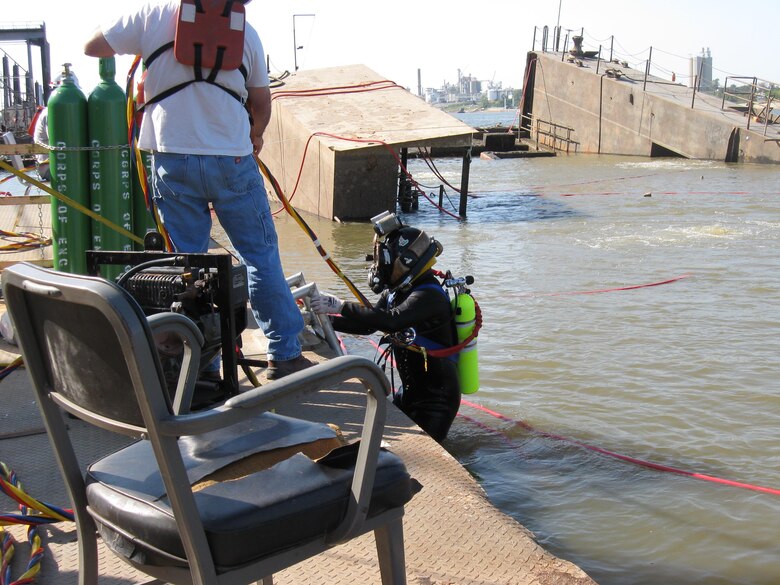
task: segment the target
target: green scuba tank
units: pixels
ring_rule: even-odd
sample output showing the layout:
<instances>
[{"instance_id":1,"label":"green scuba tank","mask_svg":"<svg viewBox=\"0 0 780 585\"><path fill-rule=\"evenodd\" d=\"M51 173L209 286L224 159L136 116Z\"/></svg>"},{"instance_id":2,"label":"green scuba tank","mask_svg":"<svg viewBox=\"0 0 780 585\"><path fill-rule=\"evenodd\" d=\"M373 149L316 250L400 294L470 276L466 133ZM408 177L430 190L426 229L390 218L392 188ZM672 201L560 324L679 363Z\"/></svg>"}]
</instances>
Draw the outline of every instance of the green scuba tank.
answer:
<instances>
[{"instance_id":1,"label":"green scuba tank","mask_svg":"<svg viewBox=\"0 0 780 585\"><path fill-rule=\"evenodd\" d=\"M131 154L128 144L128 132L125 93L115 81L116 67L114 57L99 59L100 82L89 95L88 102L89 137L91 146L98 149L90 152L90 178L91 208L95 213L132 232L132 199ZM95 220L92 224L92 246L94 250L132 251L132 241L126 236ZM120 266L103 266L101 275L108 279L114 279L126 269ZM123 147L103 150L99 147Z\"/></svg>"},{"instance_id":2,"label":"green scuba tank","mask_svg":"<svg viewBox=\"0 0 780 585\"><path fill-rule=\"evenodd\" d=\"M54 189L84 206L89 208L88 154L86 150L57 150L61 148L75 148L88 146L87 127L87 100L77 85L70 69L70 63L65 63L61 83L53 92L48 103L48 120L49 142L54 149L50 155L51 182ZM78 274L85 274L87 270L85 253L90 241L90 218L53 197L51 208L52 216L53 265L56 270Z\"/></svg>"},{"instance_id":3,"label":"green scuba tank","mask_svg":"<svg viewBox=\"0 0 780 585\"><path fill-rule=\"evenodd\" d=\"M475 337L458 353L458 371L462 394L471 394L476 392L479 388L478 354L477 347L477 338ZM474 298L468 293L462 292L455 295L452 304L457 330L458 343L461 343L471 335L476 325L476 304Z\"/></svg>"}]
</instances>

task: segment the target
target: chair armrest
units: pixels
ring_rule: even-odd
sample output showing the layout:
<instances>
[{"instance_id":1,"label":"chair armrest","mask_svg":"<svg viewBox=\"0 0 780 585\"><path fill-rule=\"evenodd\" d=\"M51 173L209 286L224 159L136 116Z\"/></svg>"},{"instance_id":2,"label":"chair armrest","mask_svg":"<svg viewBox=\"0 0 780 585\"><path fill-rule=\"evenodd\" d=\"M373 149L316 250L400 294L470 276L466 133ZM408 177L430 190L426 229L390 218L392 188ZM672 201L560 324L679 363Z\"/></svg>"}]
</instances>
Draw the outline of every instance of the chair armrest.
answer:
<instances>
[{"instance_id":1,"label":"chair armrest","mask_svg":"<svg viewBox=\"0 0 780 585\"><path fill-rule=\"evenodd\" d=\"M193 321L181 314L169 312L151 315L147 320L154 336L163 333L173 334L181 339L183 346L183 353L182 364L173 398L173 413L182 414L189 411L200 365L201 349L204 343L204 337Z\"/></svg>"}]
</instances>

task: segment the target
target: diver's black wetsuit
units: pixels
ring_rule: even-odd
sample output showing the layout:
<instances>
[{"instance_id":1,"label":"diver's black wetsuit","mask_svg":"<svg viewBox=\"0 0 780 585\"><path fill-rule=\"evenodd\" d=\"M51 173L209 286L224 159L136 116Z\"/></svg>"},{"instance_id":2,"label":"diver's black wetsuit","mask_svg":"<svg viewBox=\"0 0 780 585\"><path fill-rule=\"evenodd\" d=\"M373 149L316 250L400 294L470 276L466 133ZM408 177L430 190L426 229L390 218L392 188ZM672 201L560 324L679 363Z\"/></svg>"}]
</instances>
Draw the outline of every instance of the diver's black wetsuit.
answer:
<instances>
[{"instance_id":1,"label":"diver's black wetsuit","mask_svg":"<svg viewBox=\"0 0 780 585\"><path fill-rule=\"evenodd\" d=\"M389 334L413 327L418 335L415 343L431 349L439 347L450 347L457 344L456 334L450 301L433 274L429 272L415 281L411 290L404 293L396 292L389 301L388 291L383 292L375 307L370 309L354 302L345 302L340 317L333 317L334 328L345 333L368 334L380 330ZM433 438L439 442L443 441L459 409L461 394L455 357L445 358L427 357L427 369L424 354L404 347L395 346L393 352L404 390L393 400L407 415Z\"/></svg>"}]
</instances>

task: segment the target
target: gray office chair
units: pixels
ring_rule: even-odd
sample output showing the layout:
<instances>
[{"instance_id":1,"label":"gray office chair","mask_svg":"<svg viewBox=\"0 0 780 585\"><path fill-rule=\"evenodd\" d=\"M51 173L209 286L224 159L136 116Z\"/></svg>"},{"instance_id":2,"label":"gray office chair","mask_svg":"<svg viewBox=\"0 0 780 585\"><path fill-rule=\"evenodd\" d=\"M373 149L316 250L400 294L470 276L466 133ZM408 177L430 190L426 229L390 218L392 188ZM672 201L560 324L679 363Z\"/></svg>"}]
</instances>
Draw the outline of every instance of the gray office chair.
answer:
<instances>
[{"instance_id":1,"label":"gray office chair","mask_svg":"<svg viewBox=\"0 0 780 585\"><path fill-rule=\"evenodd\" d=\"M189 413L188 402L199 359L198 330L186 317L170 314L155 321L154 330L178 330L190 352L175 396L169 397L155 347L152 328L135 300L123 288L102 279L54 272L27 263L6 268L2 276L3 292L50 440L72 502L78 530L80 561L79 584L97 584L97 531L109 549L140 571L162 582L205 585L273 582L272 574L368 531L374 531L383 585L406 582L402 525L404 506L420 488L396 456L380 448L389 382L372 361L354 356L340 357L234 397L212 409ZM326 425L284 417L268 412L290 398L323 389L350 378L361 380L368 396L362 436L358 444L338 448L316 462L300 452L270 467L238 475L231 481L208 481L216 471L264 452L271 455L284 448L333 438L335 432ZM103 429L140 439L90 465L83 476L60 409Z\"/></svg>"}]
</instances>

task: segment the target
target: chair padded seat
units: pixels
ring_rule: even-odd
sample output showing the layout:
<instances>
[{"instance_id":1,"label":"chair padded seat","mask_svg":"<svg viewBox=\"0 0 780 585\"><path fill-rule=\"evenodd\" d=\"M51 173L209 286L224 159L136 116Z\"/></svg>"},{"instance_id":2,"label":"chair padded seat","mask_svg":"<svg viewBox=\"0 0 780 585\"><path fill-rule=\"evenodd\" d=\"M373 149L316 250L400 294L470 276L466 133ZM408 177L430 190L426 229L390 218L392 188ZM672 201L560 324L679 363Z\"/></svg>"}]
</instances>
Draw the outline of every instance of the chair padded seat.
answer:
<instances>
[{"instance_id":1,"label":"chair padded seat","mask_svg":"<svg viewBox=\"0 0 780 585\"><path fill-rule=\"evenodd\" d=\"M216 483L195 492L194 499L203 523L216 566L222 569L239 566L299 544L322 538L337 527L346 513L358 444L353 444L335 450L317 462L299 453L271 467L234 480ZM116 553L140 565L161 565L186 564L184 549L149 440L139 441L92 464L86 474L88 503L105 543ZM260 452L332 437L336 433L326 425L266 413L261 416L201 436L179 438L179 445L191 485L224 466ZM380 453L368 517L402 506L422 487L408 474L401 459L383 449Z\"/></svg>"}]
</instances>

